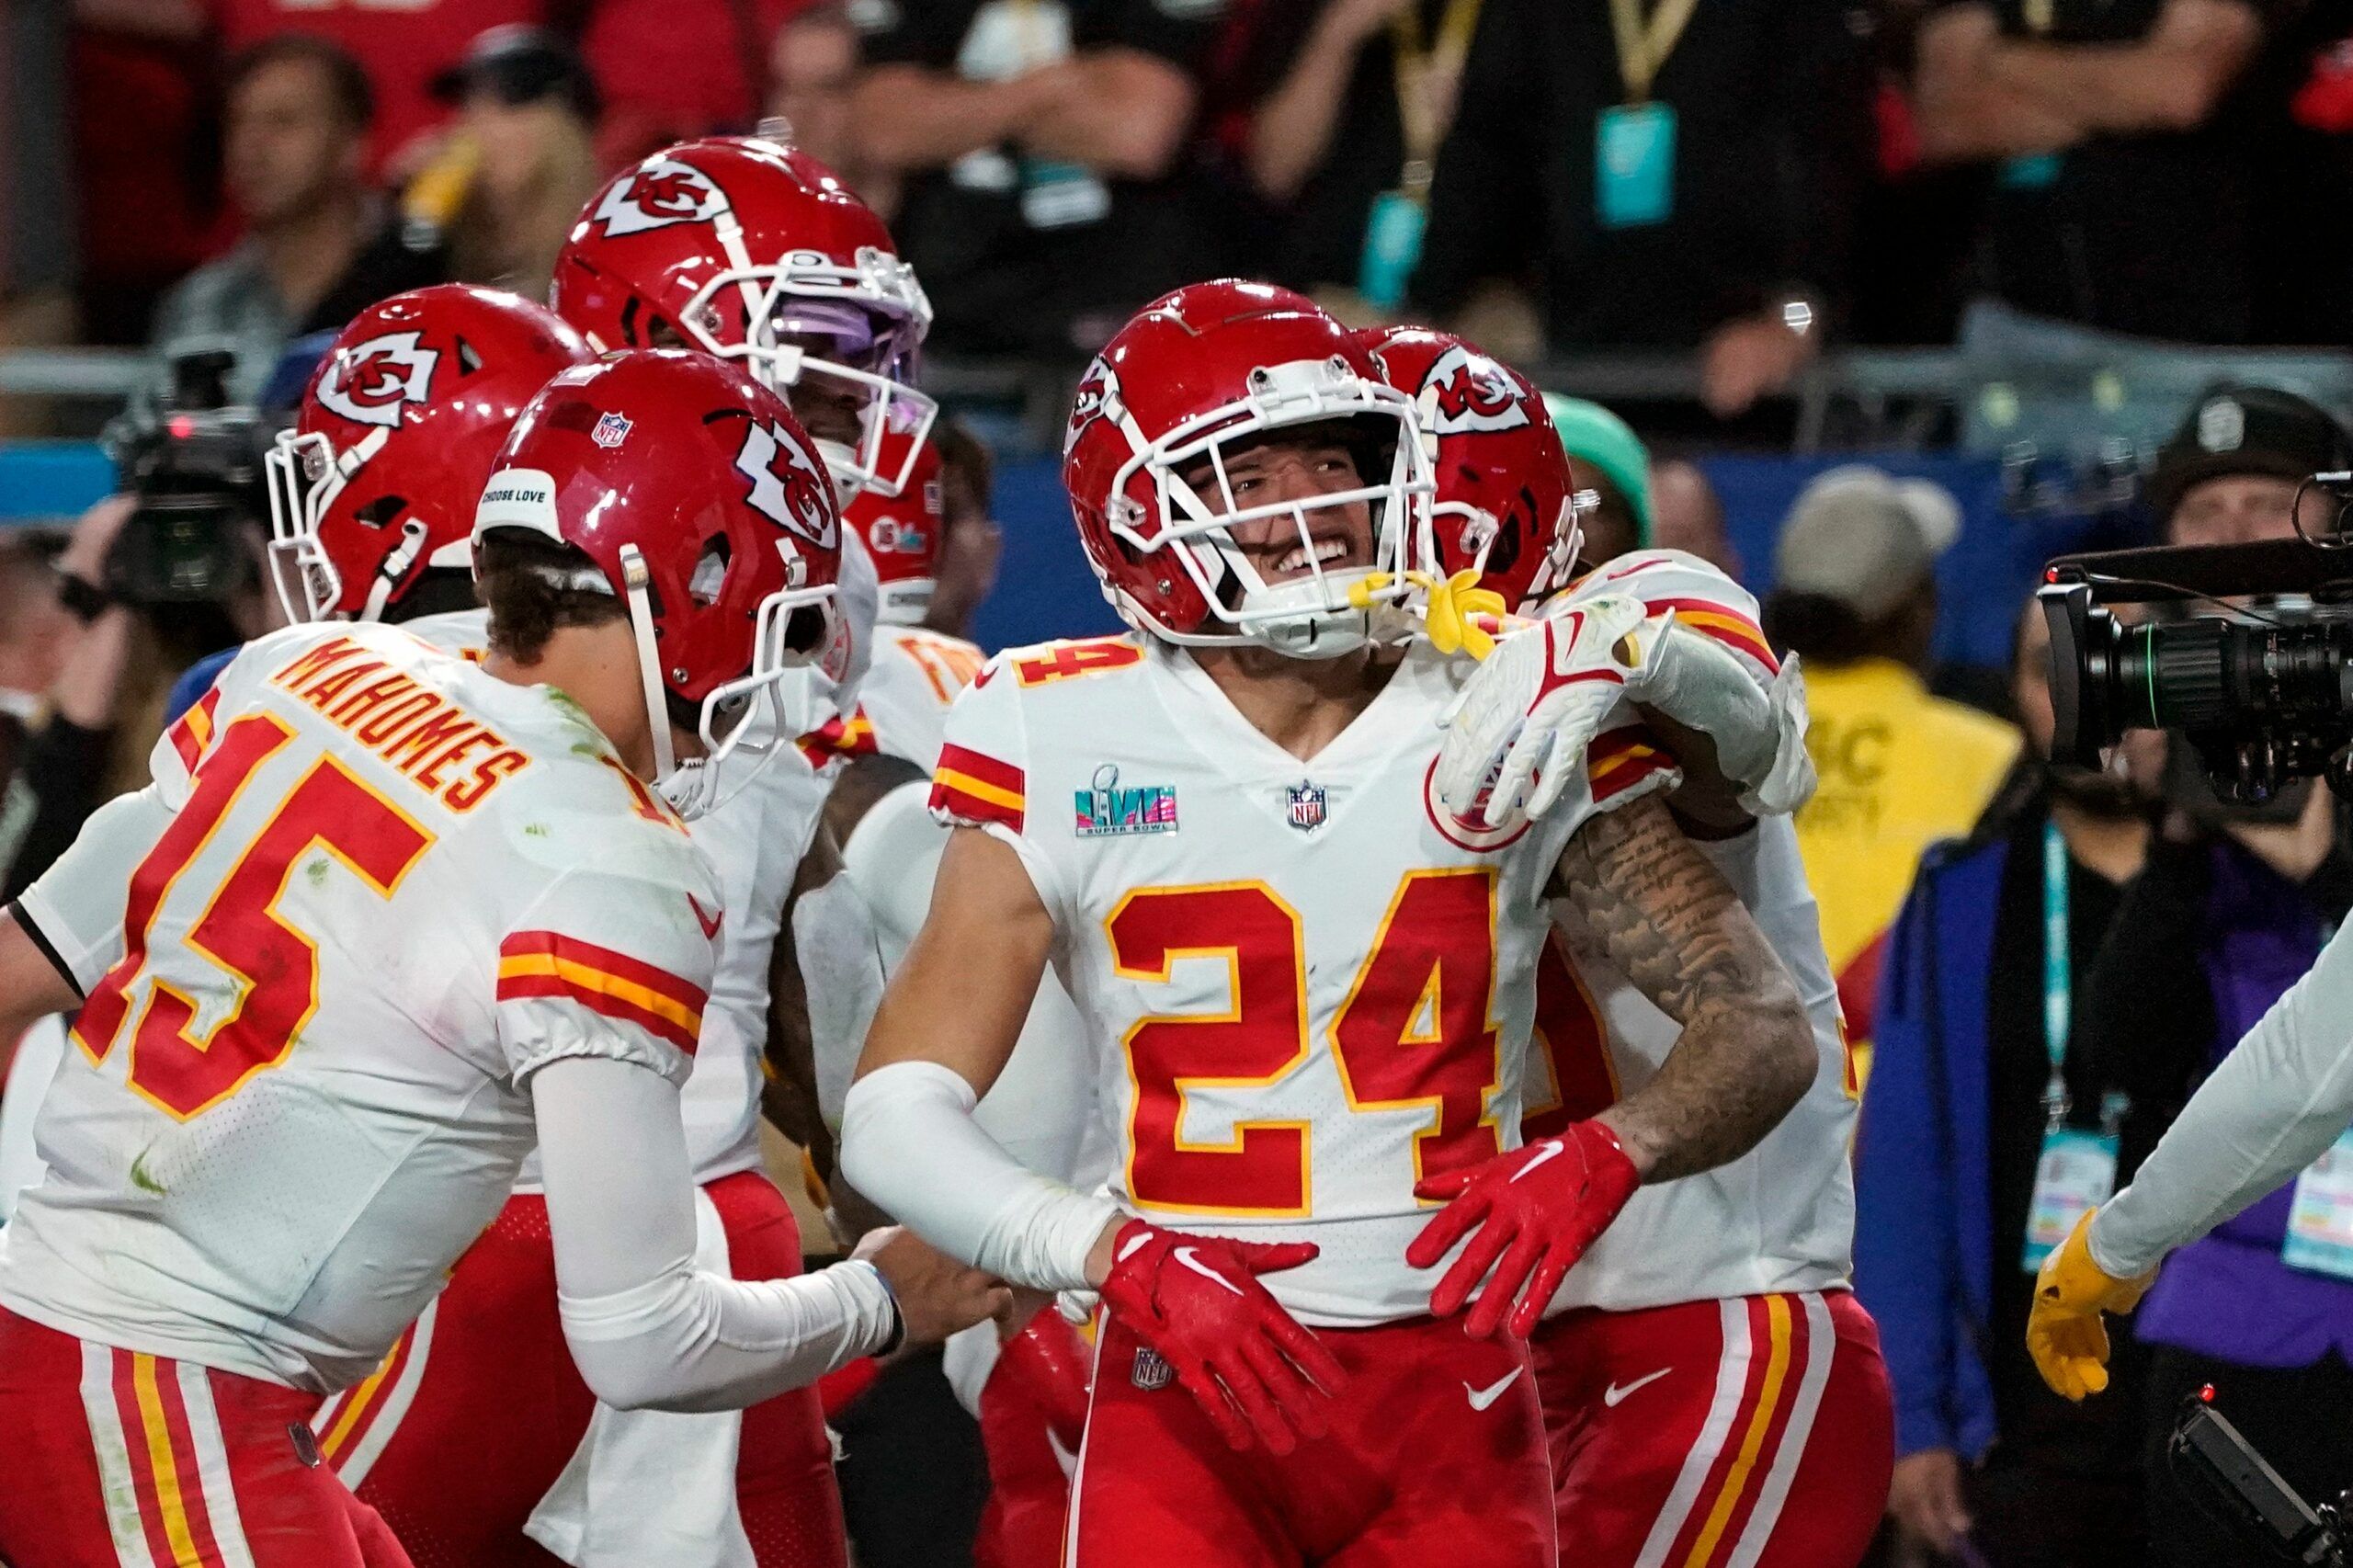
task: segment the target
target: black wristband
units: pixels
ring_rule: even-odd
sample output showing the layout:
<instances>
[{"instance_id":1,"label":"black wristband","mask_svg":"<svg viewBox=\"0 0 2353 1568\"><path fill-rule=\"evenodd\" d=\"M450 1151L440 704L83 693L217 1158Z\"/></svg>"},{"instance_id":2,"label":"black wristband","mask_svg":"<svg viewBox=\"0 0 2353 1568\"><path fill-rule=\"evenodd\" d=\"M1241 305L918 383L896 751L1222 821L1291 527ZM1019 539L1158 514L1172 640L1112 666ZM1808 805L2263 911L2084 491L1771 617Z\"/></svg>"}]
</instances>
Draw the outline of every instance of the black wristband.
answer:
<instances>
[{"instance_id":1,"label":"black wristband","mask_svg":"<svg viewBox=\"0 0 2353 1568\"><path fill-rule=\"evenodd\" d=\"M91 623L116 602L106 590L76 574L62 571L57 574L59 600L62 606L85 625Z\"/></svg>"},{"instance_id":2,"label":"black wristband","mask_svg":"<svg viewBox=\"0 0 2353 1568\"><path fill-rule=\"evenodd\" d=\"M20 900L9 900L2 912L12 917L32 943L78 996L85 994L70 966L66 964L51 941L24 909Z\"/></svg>"}]
</instances>

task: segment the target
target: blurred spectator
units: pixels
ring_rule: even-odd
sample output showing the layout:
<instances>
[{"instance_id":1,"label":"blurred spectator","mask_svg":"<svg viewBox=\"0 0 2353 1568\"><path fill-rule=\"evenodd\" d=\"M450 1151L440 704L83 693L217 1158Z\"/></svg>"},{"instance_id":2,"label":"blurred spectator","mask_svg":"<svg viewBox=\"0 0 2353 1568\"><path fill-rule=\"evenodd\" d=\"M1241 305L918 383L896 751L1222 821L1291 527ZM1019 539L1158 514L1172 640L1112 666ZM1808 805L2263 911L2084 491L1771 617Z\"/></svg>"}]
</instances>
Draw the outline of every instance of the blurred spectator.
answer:
<instances>
[{"instance_id":1,"label":"blurred spectator","mask_svg":"<svg viewBox=\"0 0 2353 1568\"><path fill-rule=\"evenodd\" d=\"M2177 735L2135 734L2135 776L2163 818L2143 874L2127 890L2116 918L2120 938L2107 945L2085 978L2088 1009L2080 1045L2131 1097L2137 1116L2167 1119L2287 988L2303 974L2353 902L2353 873L2333 795L2310 782L2262 808L2217 801L2191 750ZM2171 1568L2239 1560L2237 1540L2214 1526L2165 1476L2162 1457L2172 1418L2184 1398L2211 1381L2220 1407L2301 1491L2326 1497L2353 1479L2353 1433L2343 1418L2353 1390L2353 1285L2322 1253L2302 1252L2291 1182L2171 1256L2131 1321L2134 1336L2152 1351L2141 1434L2153 1562ZM2348 438L2325 413L2291 394L2240 386L2205 393L2161 454L2151 485L2167 542L2197 544L2288 536L2294 474L2343 464Z\"/></svg>"},{"instance_id":2,"label":"blurred spectator","mask_svg":"<svg viewBox=\"0 0 2353 1568\"><path fill-rule=\"evenodd\" d=\"M1653 542L1660 548L1681 550L1706 561L1736 580L1742 576L1745 562L1727 534L1722 501L1703 470L1687 460L1672 459L1655 462L1650 470L1650 486L1654 520Z\"/></svg>"},{"instance_id":3,"label":"blurred spectator","mask_svg":"<svg viewBox=\"0 0 2353 1568\"><path fill-rule=\"evenodd\" d=\"M371 129L369 167L405 173L416 162L423 139L444 118L445 110L431 94L431 82L483 32L502 24L547 22L555 6L549 0L399 0L395 3L327 3L317 0L195 0L215 12L221 47L234 56L267 40L295 34L327 40L359 62L374 94L376 114ZM109 7L185 6L187 0L94 0Z\"/></svg>"},{"instance_id":4,"label":"blurred spectator","mask_svg":"<svg viewBox=\"0 0 2353 1568\"><path fill-rule=\"evenodd\" d=\"M1614 413L1597 403L1556 393L1545 393L1546 404L1573 467L1573 478L1578 489L1593 491L1598 503L1579 518L1585 537L1579 560L1589 566L1608 562L1651 543L1653 516L1648 451L1632 429Z\"/></svg>"},{"instance_id":5,"label":"blurred spectator","mask_svg":"<svg viewBox=\"0 0 2353 1568\"><path fill-rule=\"evenodd\" d=\"M858 62L858 37L845 6L822 0L793 15L775 32L769 51L767 115L784 121L790 141L833 170L871 206L887 212L895 209L895 190L891 181L864 168L850 109Z\"/></svg>"},{"instance_id":6,"label":"blurred spectator","mask_svg":"<svg viewBox=\"0 0 2353 1568\"><path fill-rule=\"evenodd\" d=\"M199 601L149 594L174 574L161 564L170 551L142 550L151 570L126 572L118 543L138 509L136 497L119 494L97 503L79 519L55 562L55 599L82 627L69 638L46 692L46 717L27 737L12 783L7 814L19 820L0 880L0 901L15 897L72 844L89 814L108 799L147 783L149 754L162 733L165 698L180 672L205 653L261 634L280 622L275 597L263 587L263 528L257 515L233 524L240 570L217 585L217 597ZM30 796L29 806L16 800L17 780Z\"/></svg>"},{"instance_id":7,"label":"blurred spectator","mask_svg":"<svg viewBox=\"0 0 2353 1568\"><path fill-rule=\"evenodd\" d=\"M1438 150L1452 122L1461 78L1482 0L1324 0L1264 7L1249 45L1251 113L1245 149L1247 173L1257 194L1283 212L1265 273L1279 282L1314 291L1345 314L1360 318L1394 312L1420 255L1427 200Z\"/></svg>"},{"instance_id":8,"label":"blurred spectator","mask_svg":"<svg viewBox=\"0 0 2353 1568\"><path fill-rule=\"evenodd\" d=\"M930 343L951 351L1074 355L1097 348L1138 305L1197 277L1199 259L1213 253L1215 218L1180 163L1198 96L1197 71L1215 39L1219 0L892 0L858 12L868 64L855 94L855 117L867 161L906 180L893 230L903 255L919 270L938 314Z\"/></svg>"},{"instance_id":9,"label":"blurred spectator","mask_svg":"<svg viewBox=\"0 0 2353 1568\"><path fill-rule=\"evenodd\" d=\"M2053 720L2046 681L2048 638L2039 608L2029 604L2021 623L2011 683L2027 744L2009 783L1964 842L1931 847L1889 939L1858 1148L1856 1290L1879 1324L1896 1401L1898 1453L1890 1508L1902 1532L1938 1553L2001 1568L2136 1568L2144 1559L2139 1445L2144 1358L2122 1325L2105 1397L2075 1405L2049 1391L2025 1353L2025 1325L2041 1252L2029 1223L2056 1084L2063 1089L2071 1135L2116 1136L2124 1112L2101 1061L2086 1049L2086 974L2148 850L2149 825L2130 789L2117 777L2048 762ZM2066 950L2054 963L2044 944L2052 925L2067 930ZM2125 1149L2128 1171L2146 1147L2134 1140Z\"/></svg>"},{"instance_id":10,"label":"blurred spectator","mask_svg":"<svg viewBox=\"0 0 2353 1568\"><path fill-rule=\"evenodd\" d=\"M412 247L363 181L365 148L373 101L366 76L351 55L317 39L288 34L256 45L230 63L225 88L224 180L231 200L247 225L246 237L228 254L197 269L168 293L158 309L152 342L165 357L194 340L224 340L238 355L229 386L233 398L248 402L257 393L290 338L342 324L365 304L440 278L444 262L437 249Z\"/></svg>"},{"instance_id":11,"label":"blurred spectator","mask_svg":"<svg viewBox=\"0 0 2353 1568\"><path fill-rule=\"evenodd\" d=\"M463 181L463 194L447 231L450 267L457 278L503 288L535 299L546 297L557 254L601 180L593 138L599 107L597 86L570 48L543 29L519 25L493 29L476 40L464 59L435 80L435 93L460 106L457 126L422 184L444 177ZM410 210L416 211L418 188L412 185Z\"/></svg>"},{"instance_id":12,"label":"blurred spectator","mask_svg":"<svg viewBox=\"0 0 2353 1568\"><path fill-rule=\"evenodd\" d=\"M1004 534L993 515L994 461L988 449L960 422L945 416L935 424L931 437L941 456L942 533L933 595L923 623L929 630L958 637L969 637L972 616L995 583Z\"/></svg>"},{"instance_id":13,"label":"blurred spectator","mask_svg":"<svg viewBox=\"0 0 2353 1568\"><path fill-rule=\"evenodd\" d=\"M2013 726L1930 694L1924 680L1937 613L1934 563L1959 533L1959 506L1941 488L1921 481L1896 482L1876 470L1848 467L1824 473L1801 494L1778 542L1775 589L1764 604L1765 628L1776 645L1802 655L1812 722L1807 742L1821 784L1796 821L1802 856L1821 908L1823 939L1853 1034L1868 1040L1880 941L1929 844L1965 833L1984 810L2019 750Z\"/></svg>"},{"instance_id":14,"label":"blurred spectator","mask_svg":"<svg viewBox=\"0 0 2353 1568\"><path fill-rule=\"evenodd\" d=\"M12 6L0 18L0 349L71 341L74 320L74 235L65 101L66 22L60 7ZM26 411L0 402L0 435L27 428Z\"/></svg>"},{"instance_id":15,"label":"blurred spectator","mask_svg":"<svg viewBox=\"0 0 2353 1568\"><path fill-rule=\"evenodd\" d=\"M16 780L25 743L73 642L76 625L61 605L53 562L65 541L63 534L18 528L0 537L0 865L11 858L29 819L32 803L29 790Z\"/></svg>"},{"instance_id":16,"label":"blurred spectator","mask_svg":"<svg viewBox=\"0 0 2353 1568\"><path fill-rule=\"evenodd\" d=\"M1561 5L1550 0L1486 0L1462 81L1455 126L1439 156L1415 298L1442 315L1461 306L1481 278L1534 269L1555 348L1642 347L1699 349L1704 402L1727 416L1789 383L1836 323L1847 289L1853 213L1872 165L1869 67L1839 0L1661 0Z\"/></svg>"},{"instance_id":17,"label":"blurred spectator","mask_svg":"<svg viewBox=\"0 0 2353 1568\"><path fill-rule=\"evenodd\" d=\"M2297 0L1949 0L1920 25L1917 46L1917 123L1921 155L1927 161L1991 165L1995 187L1974 267L1977 287L2027 312L2123 333L2195 342L2236 343L2249 335L2253 271L2245 174L2265 107L2235 89L2272 32L2301 8Z\"/></svg>"},{"instance_id":18,"label":"blurred spectator","mask_svg":"<svg viewBox=\"0 0 2353 1568\"><path fill-rule=\"evenodd\" d=\"M607 110L600 142L601 160L609 170L675 142L713 133L750 131L760 115L770 68L770 45L779 27L812 0L593 0L581 38L581 53L604 95ZM904 0L911 9L928 9L926 0Z\"/></svg>"}]
</instances>

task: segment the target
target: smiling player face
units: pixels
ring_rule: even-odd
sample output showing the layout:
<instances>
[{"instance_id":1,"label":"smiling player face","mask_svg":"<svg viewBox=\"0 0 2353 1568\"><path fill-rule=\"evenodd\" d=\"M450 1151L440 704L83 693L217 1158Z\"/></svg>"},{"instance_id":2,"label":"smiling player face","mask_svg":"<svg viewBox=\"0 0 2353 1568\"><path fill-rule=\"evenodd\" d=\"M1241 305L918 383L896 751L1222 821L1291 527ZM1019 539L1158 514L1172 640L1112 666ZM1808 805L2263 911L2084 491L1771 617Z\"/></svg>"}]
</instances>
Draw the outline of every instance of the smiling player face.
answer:
<instances>
[{"instance_id":1,"label":"smiling player face","mask_svg":"<svg viewBox=\"0 0 2353 1568\"><path fill-rule=\"evenodd\" d=\"M1273 513L1228 525L1227 533L1265 583L1271 585L1309 576L1317 567L1328 574L1370 567L1374 555L1370 507L1365 499L1319 504L1323 497L1360 490L1364 484L1354 453L1339 436L1311 430L1272 438L1224 456L1223 465L1234 511L1294 503L1298 510ZM1212 465L1204 458L1188 466L1183 476L1212 510L1224 510Z\"/></svg>"}]
</instances>

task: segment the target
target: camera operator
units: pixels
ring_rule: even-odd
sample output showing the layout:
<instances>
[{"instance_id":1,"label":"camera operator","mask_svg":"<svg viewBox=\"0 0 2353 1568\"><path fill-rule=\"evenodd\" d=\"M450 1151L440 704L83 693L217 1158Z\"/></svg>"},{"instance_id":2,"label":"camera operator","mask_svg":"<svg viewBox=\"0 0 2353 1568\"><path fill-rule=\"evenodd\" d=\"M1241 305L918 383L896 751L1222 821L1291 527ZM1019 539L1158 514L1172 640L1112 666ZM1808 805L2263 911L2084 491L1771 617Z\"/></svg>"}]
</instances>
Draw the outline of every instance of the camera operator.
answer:
<instances>
[{"instance_id":1,"label":"camera operator","mask_svg":"<svg viewBox=\"0 0 2353 1568\"><path fill-rule=\"evenodd\" d=\"M167 408L129 415L108 433L127 491L100 502L83 516L55 563L57 601L82 630L49 687L47 719L25 737L10 789L9 817L23 823L0 878L0 899L13 898L73 842L87 816L108 799L144 784L147 754L162 732L165 697L178 674L206 653L261 633L277 623L275 605L264 584L260 420L253 410L228 406L225 381L235 361L223 350L176 359Z\"/></svg>"},{"instance_id":2,"label":"camera operator","mask_svg":"<svg viewBox=\"0 0 2353 1568\"><path fill-rule=\"evenodd\" d=\"M2161 1460L2182 1397L2211 1382L2221 1406L2300 1490L2332 1494L2352 1477L2353 1237L2332 1254L2299 1205L2325 1215L2325 1174L2292 1180L2353 1120L2353 960L2329 937L2353 902L2353 877L2333 795L2308 778L2256 809L2220 801L2181 737L2137 730L2123 744L2136 782L2155 798L2160 830L2088 977L2084 1047L2131 1098L2136 1121L2161 1118L2201 1075L2207 1079L2127 1189L2078 1228L2041 1272L2028 1342L2044 1379L2071 1398L2107 1382L2097 1312L2136 1303L2161 1257L2179 1246L2134 1323L2136 1339L2152 1349L2143 1433L2153 1562L2190 1564L2228 1560L2235 1546L2172 1483ZM2320 408L2269 388L2226 387L2209 390L2160 454L2150 489L2167 543L2211 546L2292 537L2301 477L2353 462L2353 440ZM2307 516L2306 532L2325 531L2326 517Z\"/></svg>"}]
</instances>

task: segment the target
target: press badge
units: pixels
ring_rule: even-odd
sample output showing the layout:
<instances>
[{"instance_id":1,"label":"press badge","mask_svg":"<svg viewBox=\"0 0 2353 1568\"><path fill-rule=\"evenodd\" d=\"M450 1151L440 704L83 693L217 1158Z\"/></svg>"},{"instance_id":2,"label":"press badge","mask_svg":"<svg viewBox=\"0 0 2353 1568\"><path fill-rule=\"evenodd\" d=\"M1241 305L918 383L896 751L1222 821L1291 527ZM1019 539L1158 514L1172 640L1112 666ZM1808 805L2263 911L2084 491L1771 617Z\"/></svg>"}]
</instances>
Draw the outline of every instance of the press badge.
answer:
<instances>
[{"instance_id":1,"label":"press badge","mask_svg":"<svg viewBox=\"0 0 2353 1568\"><path fill-rule=\"evenodd\" d=\"M1403 191L1393 189L1378 194L1369 212L1357 291L1370 306L1381 311L1392 310L1402 302L1407 282L1419 261L1426 227L1426 206Z\"/></svg>"},{"instance_id":2,"label":"press badge","mask_svg":"<svg viewBox=\"0 0 2353 1568\"><path fill-rule=\"evenodd\" d=\"M1025 222L1033 229L1047 230L1095 223L1108 216L1110 202L1108 188L1083 165L1040 160L1025 160L1021 169L1020 210Z\"/></svg>"},{"instance_id":3,"label":"press badge","mask_svg":"<svg viewBox=\"0 0 2353 1568\"><path fill-rule=\"evenodd\" d=\"M1655 102L1604 108L1597 122L1596 184L1597 218L1605 229L1656 224L1667 221L1672 215L1676 140L1676 113L1671 105Z\"/></svg>"},{"instance_id":4,"label":"press badge","mask_svg":"<svg viewBox=\"0 0 2353 1568\"><path fill-rule=\"evenodd\" d=\"M2065 1241L2082 1217L2106 1201L2113 1193L2118 1165L2119 1140L2115 1133L2060 1126L2045 1132L2029 1207L2021 1267L2029 1272L2038 1271L2045 1259Z\"/></svg>"},{"instance_id":5,"label":"press badge","mask_svg":"<svg viewBox=\"0 0 2353 1568\"><path fill-rule=\"evenodd\" d=\"M2282 1252L2283 1261L2290 1267L2353 1279L2353 1130L2349 1130L2298 1176L2292 1197L2290 1213Z\"/></svg>"},{"instance_id":6,"label":"press badge","mask_svg":"<svg viewBox=\"0 0 2353 1568\"><path fill-rule=\"evenodd\" d=\"M2000 165L1997 182L2002 188L2016 190L2044 190L2057 182L2063 167L2063 158L2058 152L2018 155L2006 160Z\"/></svg>"}]
</instances>

